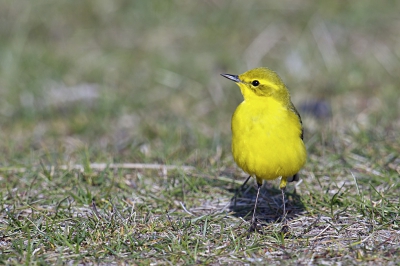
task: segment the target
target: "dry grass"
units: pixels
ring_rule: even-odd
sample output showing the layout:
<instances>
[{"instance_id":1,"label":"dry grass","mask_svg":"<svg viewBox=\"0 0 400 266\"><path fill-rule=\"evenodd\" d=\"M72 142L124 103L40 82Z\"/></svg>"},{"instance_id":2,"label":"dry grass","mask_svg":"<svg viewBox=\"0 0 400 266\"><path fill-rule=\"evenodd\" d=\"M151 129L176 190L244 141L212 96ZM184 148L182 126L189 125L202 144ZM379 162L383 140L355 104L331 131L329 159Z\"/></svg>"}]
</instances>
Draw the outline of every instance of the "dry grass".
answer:
<instances>
[{"instance_id":1,"label":"dry grass","mask_svg":"<svg viewBox=\"0 0 400 266\"><path fill-rule=\"evenodd\" d=\"M256 1L230 2L210 1L183 3L175 1L87 1L80 3L61 1L53 4L43 1L25 3L5 1L0 8L0 264L60 264L217 265L221 264L346 265L398 265L400 261L399 197L400 151L400 106L398 90L400 66L399 36L400 24L395 5L368 1L340 4L333 1L317 3L302 1L297 3ZM309 155L307 164L301 172L301 181L288 187L287 198L289 232L284 234L279 220L282 203L277 181L264 184L257 214L259 225L256 233L248 234L249 218L255 199L255 189L251 184L234 199L235 192L246 177L234 164L230 151L230 116L241 99L240 91L220 77L220 73L239 73L261 64L276 70L286 82L305 124L305 141Z\"/></svg>"}]
</instances>

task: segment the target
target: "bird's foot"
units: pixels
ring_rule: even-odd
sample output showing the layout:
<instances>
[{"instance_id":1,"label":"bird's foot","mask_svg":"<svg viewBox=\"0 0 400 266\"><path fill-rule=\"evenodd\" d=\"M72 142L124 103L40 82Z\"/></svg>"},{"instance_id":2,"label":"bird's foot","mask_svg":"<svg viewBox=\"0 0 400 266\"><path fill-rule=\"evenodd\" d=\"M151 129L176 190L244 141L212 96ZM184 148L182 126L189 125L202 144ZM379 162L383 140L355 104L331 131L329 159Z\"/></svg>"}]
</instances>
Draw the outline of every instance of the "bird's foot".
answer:
<instances>
[{"instance_id":1,"label":"bird's foot","mask_svg":"<svg viewBox=\"0 0 400 266\"><path fill-rule=\"evenodd\" d=\"M282 224L281 233L286 234L288 233L290 228L287 222L287 220L285 216L282 221Z\"/></svg>"},{"instance_id":2,"label":"bird's foot","mask_svg":"<svg viewBox=\"0 0 400 266\"><path fill-rule=\"evenodd\" d=\"M250 228L248 230L249 233L254 232L256 231L257 225L257 220L254 216L250 223Z\"/></svg>"}]
</instances>

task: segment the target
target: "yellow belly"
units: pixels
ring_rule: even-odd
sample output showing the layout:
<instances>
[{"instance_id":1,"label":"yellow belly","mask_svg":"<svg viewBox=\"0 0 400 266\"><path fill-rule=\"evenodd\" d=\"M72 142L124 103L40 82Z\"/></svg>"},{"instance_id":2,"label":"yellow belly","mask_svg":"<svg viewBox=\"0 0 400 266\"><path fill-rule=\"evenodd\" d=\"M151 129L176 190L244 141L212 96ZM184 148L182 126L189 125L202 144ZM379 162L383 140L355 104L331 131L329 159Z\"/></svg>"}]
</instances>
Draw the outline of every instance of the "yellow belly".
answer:
<instances>
[{"instance_id":1,"label":"yellow belly","mask_svg":"<svg viewBox=\"0 0 400 266\"><path fill-rule=\"evenodd\" d=\"M244 102L238 106L232 118L232 151L235 162L246 172L251 175L255 176L259 179L264 179L268 180L275 179L281 176L286 177L292 176L298 172L304 165L306 161L306 150L303 142L301 138L301 124L296 114L283 106L277 101L271 99L260 103L250 103Z\"/></svg>"}]
</instances>

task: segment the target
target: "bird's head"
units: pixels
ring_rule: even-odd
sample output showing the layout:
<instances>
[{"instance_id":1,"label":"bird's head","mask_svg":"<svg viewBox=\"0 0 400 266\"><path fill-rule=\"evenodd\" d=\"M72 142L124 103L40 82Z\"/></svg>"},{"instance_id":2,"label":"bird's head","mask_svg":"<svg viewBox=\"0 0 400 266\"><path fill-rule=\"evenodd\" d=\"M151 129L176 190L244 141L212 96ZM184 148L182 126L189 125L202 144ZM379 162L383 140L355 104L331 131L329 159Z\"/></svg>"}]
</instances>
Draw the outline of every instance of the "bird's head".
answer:
<instances>
[{"instance_id":1,"label":"bird's head","mask_svg":"<svg viewBox=\"0 0 400 266\"><path fill-rule=\"evenodd\" d=\"M286 100L290 98L289 93L285 85L277 73L269 69L264 67L260 67L248 71L240 75L222 74L221 75L228 79L236 82L240 88L243 96L245 100L256 99L262 100L263 97L273 97L277 99Z\"/></svg>"}]
</instances>

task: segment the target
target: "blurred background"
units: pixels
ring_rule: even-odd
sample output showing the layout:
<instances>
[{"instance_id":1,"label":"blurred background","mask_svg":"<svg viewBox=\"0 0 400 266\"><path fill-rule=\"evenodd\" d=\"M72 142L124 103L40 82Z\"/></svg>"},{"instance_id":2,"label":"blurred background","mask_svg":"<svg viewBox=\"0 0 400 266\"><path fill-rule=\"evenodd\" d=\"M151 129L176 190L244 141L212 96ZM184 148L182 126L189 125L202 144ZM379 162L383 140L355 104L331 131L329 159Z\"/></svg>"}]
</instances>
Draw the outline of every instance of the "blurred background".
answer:
<instances>
[{"instance_id":1,"label":"blurred background","mask_svg":"<svg viewBox=\"0 0 400 266\"><path fill-rule=\"evenodd\" d=\"M370 0L345 2L337 1L188 1L39 1L1 1L0 7L0 166L26 165L78 163L85 158L92 162L139 162L193 165L200 168L215 165L234 165L230 152L230 117L242 98L237 86L220 76L220 73L240 74L254 67L265 66L277 71L290 90L293 101L302 115L305 128L305 138L311 161L324 153L326 147L332 147L332 151L341 151L349 147L360 150L358 154L368 153L368 145L374 142L389 147L380 154L378 148L365 155L373 159L399 152L400 108L400 1L379 2ZM353 141L359 141L360 146L352 147Z\"/></svg>"}]
</instances>

